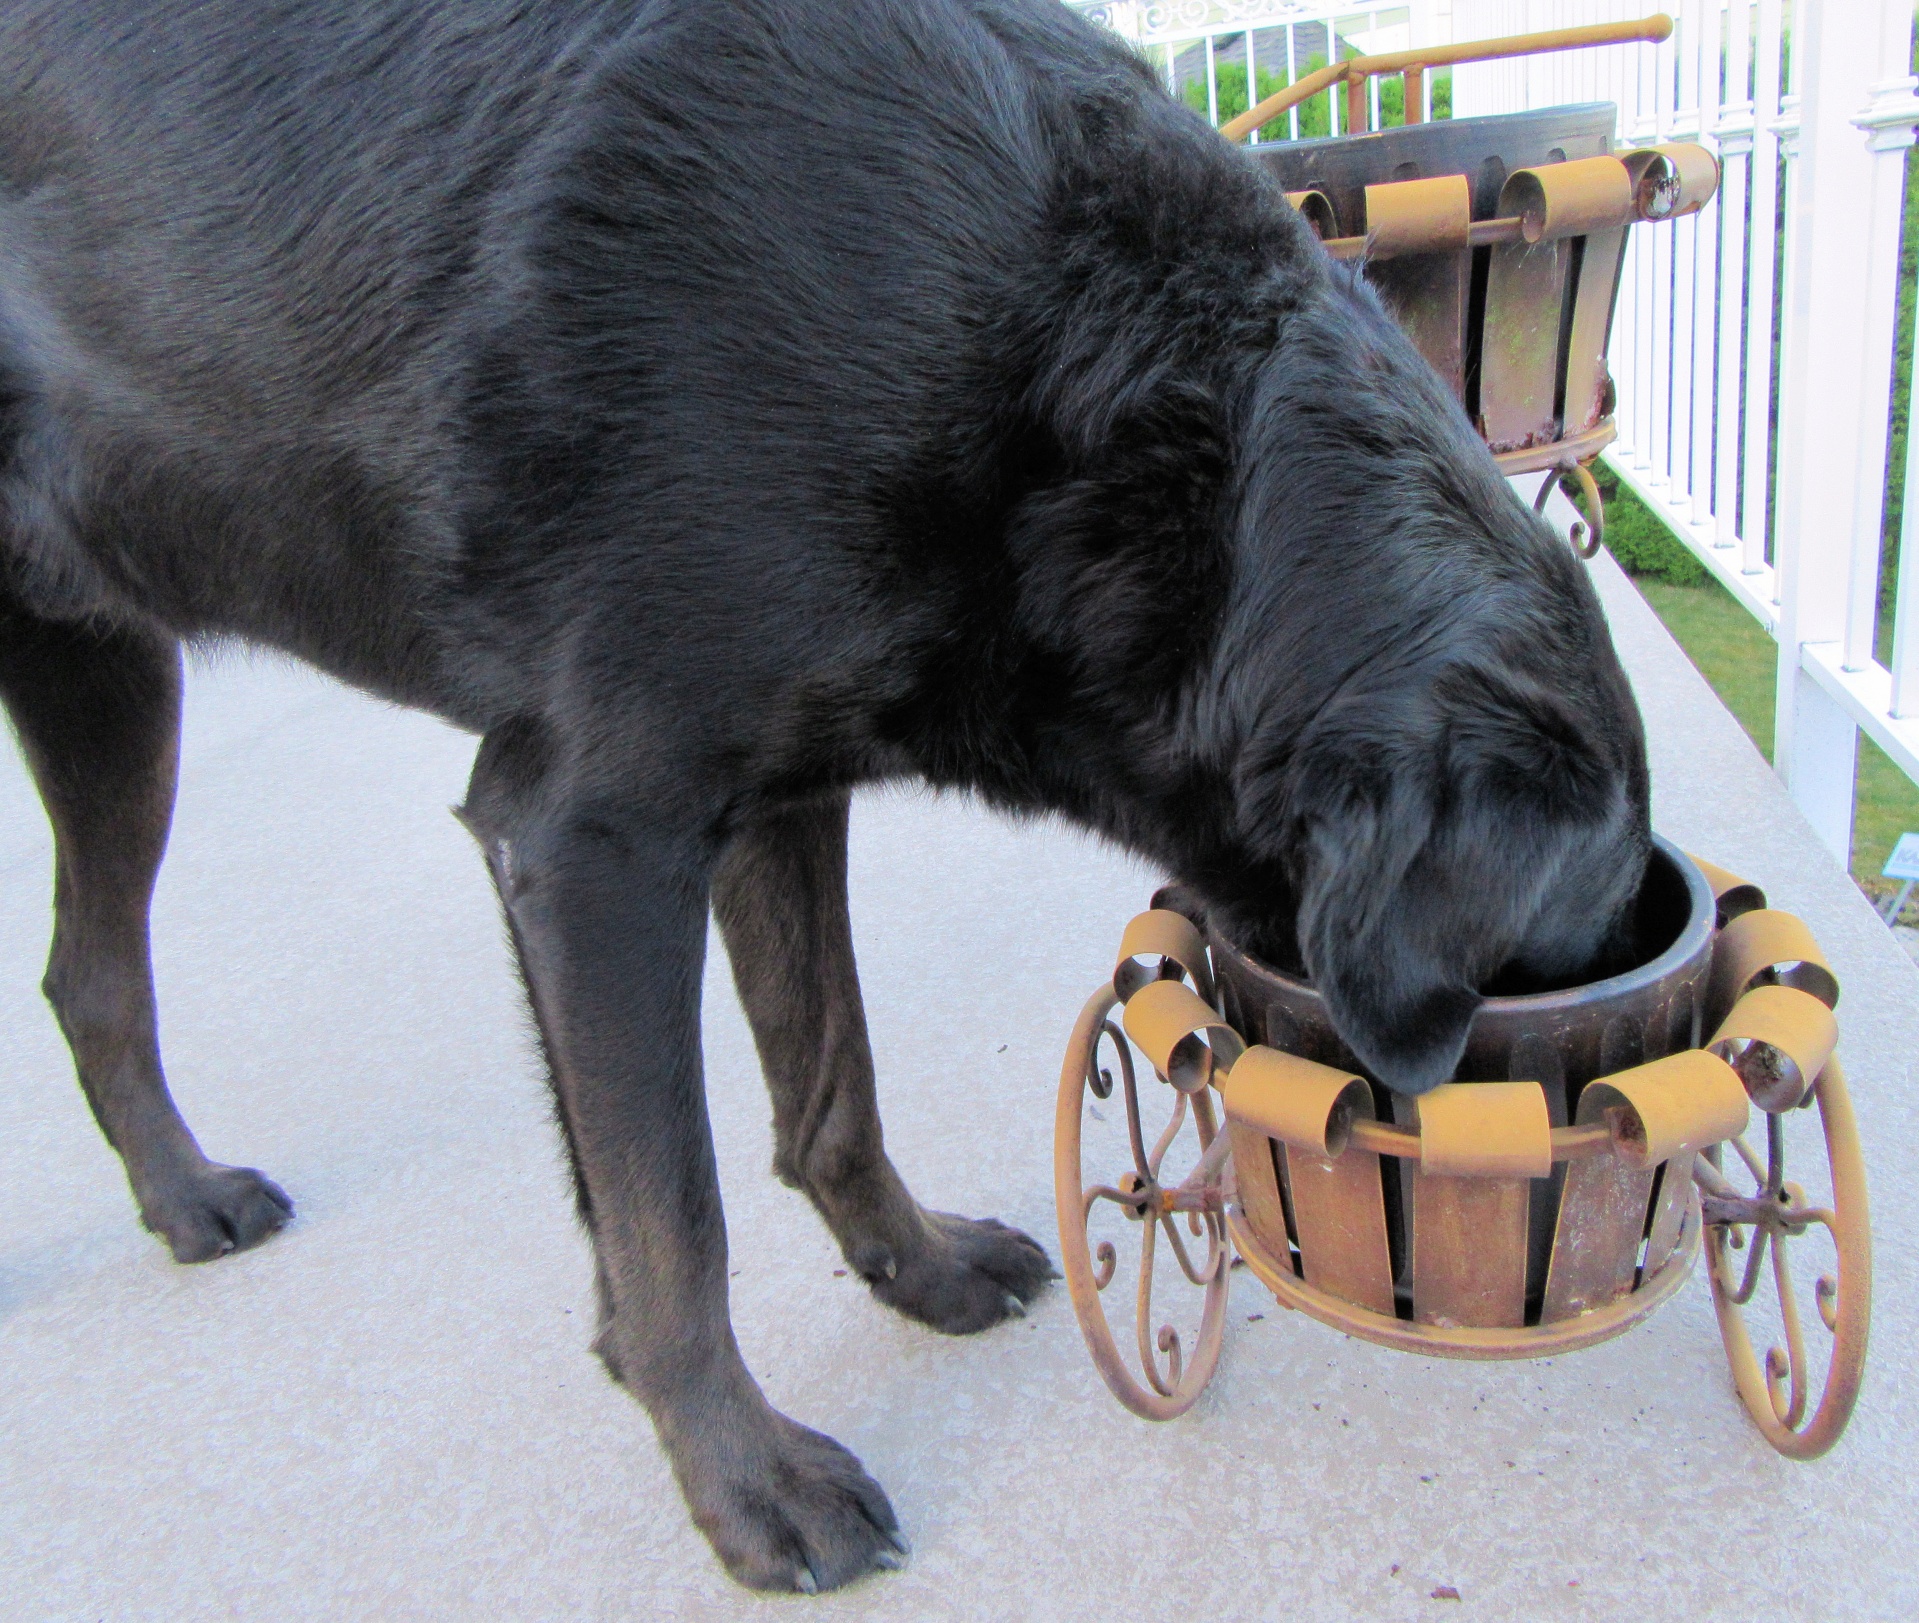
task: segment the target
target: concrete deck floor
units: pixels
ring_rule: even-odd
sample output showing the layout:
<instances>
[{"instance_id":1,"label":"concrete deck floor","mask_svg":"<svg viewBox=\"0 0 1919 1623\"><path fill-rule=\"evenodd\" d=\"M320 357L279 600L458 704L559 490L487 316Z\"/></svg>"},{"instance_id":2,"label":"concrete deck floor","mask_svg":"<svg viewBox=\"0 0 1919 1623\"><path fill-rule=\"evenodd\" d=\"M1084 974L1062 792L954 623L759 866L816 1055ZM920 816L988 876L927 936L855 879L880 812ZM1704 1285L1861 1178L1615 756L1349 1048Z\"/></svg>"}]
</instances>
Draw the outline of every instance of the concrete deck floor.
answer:
<instances>
[{"instance_id":1,"label":"concrete deck floor","mask_svg":"<svg viewBox=\"0 0 1919 1623\"><path fill-rule=\"evenodd\" d=\"M1653 732L1659 826L1679 842L1755 877L1814 924L1845 981L1845 1040L1869 1154L1879 1240L1874 1359L1851 1434L1820 1464L1780 1461L1748 1425L1732 1394L1701 1281L1621 1341L1545 1364L1453 1365L1375 1349L1285 1313L1240 1273L1223 1368L1191 1415L1157 1428L1123 1413L1094 1377L1063 1289L1021 1323L955 1341L893 1319L850 1278L801 1198L770 1180L767 1107L722 960L708 969L707 1068L734 1253L734 1322L772 1401L851 1445L889 1489L916 1550L908 1569L818 1601L755 1598L730 1586L687 1521L645 1421L588 1356L591 1280L481 862L445 808L460 795L470 742L279 664L237 661L194 672L179 820L154 919L167 1051L176 1092L211 1155L268 1169L299 1201L298 1222L260 1251L180 1269L141 1230L36 988L48 925L48 836L18 766L0 763L0 1606L7 1619L743 1618L799 1614L852 1618L1908 1618L1919 1614L1914 1197L1919 1141L1909 1077L1919 1029L1919 977L1643 604L1607 564L1601 578ZM892 1150L931 1204L1004 1216L1053 1244L1050 1125L1061 1041L1152 876L1057 827L1010 828L963 803L877 795L856 810L854 904Z\"/></svg>"}]
</instances>

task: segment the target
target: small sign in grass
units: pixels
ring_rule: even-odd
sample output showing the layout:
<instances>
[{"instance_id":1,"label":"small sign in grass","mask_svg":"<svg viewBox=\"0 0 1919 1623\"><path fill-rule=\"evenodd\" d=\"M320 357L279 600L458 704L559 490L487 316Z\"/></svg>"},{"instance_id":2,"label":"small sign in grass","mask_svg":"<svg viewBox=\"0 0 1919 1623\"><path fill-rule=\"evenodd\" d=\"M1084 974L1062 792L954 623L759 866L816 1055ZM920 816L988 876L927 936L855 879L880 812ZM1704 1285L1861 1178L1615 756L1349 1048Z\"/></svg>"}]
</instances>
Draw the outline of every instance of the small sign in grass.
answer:
<instances>
[{"instance_id":1,"label":"small sign in grass","mask_svg":"<svg viewBox=\"0 0 1919 1623\"><path fill-rule=\"evenodd\" d=\"M1915 884L1919 882L1919 833L1902 833L1882 871L1882 877L1902 881L1901 886L1883 910L1883 916L1890 922L1897 921Z\"/></svg>"},{"instance_id":2,"label":"small sign in grass","mask_svg":"<svg viewBox=\"0 0 1919 1623\"><path fill-rule=\"evenodd\" d=\"M1882 876L1909 882L1919 881L1919 833L1907 832L1901 835L1882 871Z\"/></svg>"}]
</instances>

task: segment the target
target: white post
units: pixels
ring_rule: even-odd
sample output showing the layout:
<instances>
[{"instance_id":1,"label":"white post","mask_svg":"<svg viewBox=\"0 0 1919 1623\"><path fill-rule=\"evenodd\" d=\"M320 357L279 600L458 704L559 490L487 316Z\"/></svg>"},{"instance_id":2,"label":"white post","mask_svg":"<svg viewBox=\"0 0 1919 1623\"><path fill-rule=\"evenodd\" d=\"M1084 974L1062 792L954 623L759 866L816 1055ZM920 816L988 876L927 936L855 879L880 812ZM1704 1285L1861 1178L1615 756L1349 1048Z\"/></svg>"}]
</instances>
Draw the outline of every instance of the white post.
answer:
<instances>
[{"instance_id":1,"label":"white post","mask_svg":"<svg viewBox=\"0 0 1919 1623\"><path fill-rule=\"evenodd\" d=\"M1716 409L1716 368L1724 363L1717 343L1716 310L1721 288L1719 245L1724 199L1716 193L1705 212L1697 218L1694 233L1694 280L1692 424L1693 439L1689 461L1692 520L1697 524L1711 523L1715 485L1713 463ZM1711 146L1721 98L1721 69L1720 6L1712 0L1695 9L1694 61L1698 87L1695 140Z\"/></svg>"},{"instance_id":2,"label":"white post","mask_svg":"<svg viewBox=\"0 0 1919 1623\"><path fill-rule=\"evenodd\" d=\"M1618 412L1627 441L1626 451L1634 469L1650 470L1653 433L1652 406L1655 359L1652 347L1651 259L1653 232L1637 229L1628 233L1626 254L1621 273L1621 312L1614 326L1614 347L1626 363L1618 396ZM1655 61L1655 52L1641 47L1625 52L1620 79L1618 139L1624 148L1653 141L1653 120L1648 116Z\"/></svg>"},{"instance_id":3,"label":"white post","mask_svg":"<svg viewBox=\"0 0 1919 1623\"><path fill-rule=\"evenodd\" d=\"M1249 27L1244 35L1245 45L1247 97L1246 108L1251 109L1261 99L1258 92L1255 56L1255 44L1254 31ZM1259 138L1259 130L1256 126L1249 134L1249 145L1257 145Z\"/></svg>"},{"instance_id":4,"label":"white post","mask_svg":"<svg viewBox=\"0 0 1919 1623\"><path fill-rule=\"evenodd\" d=\"M1781 82L1781 0L1759 0L1754 62L1754 148L1749 166L1750 216L1744 442L1743 508L1740 529L1744 542L1743 569L1757 575L1766 565L1771 526L1767 506L1772 453L1771 393L1775 252L1778 238L1777 193L1780 153L1776 124L1785 87Z\"/></svg>"},{"instance_id":5,"label":"white post","mask_svg":"<svg viewBox=\"0 0 1919 1623\"><path fill-rule=\"evenodd\" d=\"M1289 87L1299 76L1297 71L1294 24L1288 22L1286 30L1287 72L1287 83ZM1288 111L1288 139L1295 139L1299 138L1299 112L1297 104Z\"/></svg>"},{"instance_id":6,"label":"white post","mask_svg":"<svg viewBox=\"0 0 1919 1623\"><path fill-rule=\"evenodd\" d=\"M1694 321L1698 280L1697 251L1703 215L1694 215L1661 228L1661 237L1670 237L1671 274L1670 413L1666 469L1670 480L1669 499L1690 516L1697 477L1692 461L1695 408L1693 389L1697 360ZM1671 41L1673 91L1662 135L1666 139L1679 139L1687 121L1686 101L1696 92L1699 16L1681 11Z\"/></svg>"},{"instance_id":7,"label":"white post","mask_svg":"<svg viewBox=\"0 0 1919 1623\"><path fill-rule=\"evenodd\" d=\"M1919 715L1919 434L1909 433L1907 438L1900 553L1895 601L1895 632L1891 661L1891 716L1902 719ZM1919 386L1919 333L1915 333L1910 379Z\"/></svg>"},{"instance_id":8,"label":"white post","mask_svg":"<svg viewBox=\"0 0 1919 1623\"><path fill-rule=\"evenodd\" d=\"M1662 496L1669 493L1672 462L1672 395L1670 378L1677 365L1672 338L1673 265L1675 229L1670 225L1646 233L1649 295L1641 310L1652 318L1641 336L1647 375L1651 381L1646 452L1650 460L1649 482ZM1653 121L1652 137L1656 142L1670 139L1675 41L1670 39L1647 50L1653 77L1647 107Z\"/></svg>"},{"instance_id":9,"label":"white post","mask_svg":"<svg viewBox=\"0 0 1919 1623\"><path fill-rule=\"evenodd\" d=\"M1871 158L1869 239L1860 244L1866 259L1868 325L1861 384L1868 404L1883 399L1886 407L1870 411L1862 427L1855 485L1860 495L1855 515L1843 665L1846 670L1862 670L1873 661L1880 582L1879 566L1889 422L1890 386L1907 150L1914 144L1914 77L1903 73L1872 84L1870 105L1850 121L1865 133ZM1907 61L1912 23L1911 12L1890 4L1883 8L1879 63Z\"/></svg>"},{"instance_id":10,"label":"white post","mask_svg":"<svg viewBox=\"0 0 1919 1623\"><path fill-rule=\"evenodd\" d=\"M1879 492L1857 486L1860 441L1885 414L1884 371L1876 391L1867 369L1872 320L1866 306L1875 278L1862 258L1859 226L1874 208L1874 156L1852 118L1870 102L1872 87L1903 72L1903 55L1889 74L1880 59L1884 40L1893 33L1885 14L1901 10L1910 28L1910 0L1802 0L1796 9L1793 45L1801 109L1798 151L1789 201L1786 295L1780 398L1777 557L1780 603L1774 762L1823 843L1843 865L1850 859L1856 730L1852 719L1805 670L1805 645L1844 644L1855 533L1870 512L1875 528Z\"/></svg>"},{"instance_id":11,"label":"white post","mask_svg":"<svg viewBox=\"0 0 1919 1623\"><path fill-rule=\"evenodd\" d=\"M1713 486L1714 546L1731 550L1738 538L1738 487L1741 416L1741 342L1746 314L1742 301L1745 278L1746 201L1753 141L1753 106L1748 91L1750 5L1736 0L1727 10L1726 75L1720 119L1713 130L1722 164L1721 189L1715 201L1719 219L1720 265L1720 321L1716 346L1717 424Z\"/></svg>"}]
</instances>

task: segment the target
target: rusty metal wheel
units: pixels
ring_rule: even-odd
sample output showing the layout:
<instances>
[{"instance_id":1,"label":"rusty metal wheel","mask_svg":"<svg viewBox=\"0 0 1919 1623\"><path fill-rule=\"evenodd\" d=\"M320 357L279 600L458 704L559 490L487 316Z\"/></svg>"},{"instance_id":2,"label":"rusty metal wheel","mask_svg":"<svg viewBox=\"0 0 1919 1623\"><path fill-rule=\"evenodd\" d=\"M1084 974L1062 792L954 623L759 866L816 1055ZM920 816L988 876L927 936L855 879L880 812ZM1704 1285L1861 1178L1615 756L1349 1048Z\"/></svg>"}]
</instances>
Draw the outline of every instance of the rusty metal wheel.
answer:
<instances>
[{"instance_id":1,"label":"rusty metal wheel","mask_svg":"<svg viewBox=\"0 0 1919 1623\"><path fill-rule=\"evenodd\" d=\"M1848 1422L1858 1394L1867 1347L1871 1290L1871 1248L1864 1169L1854 1116L1840 1063L1830 1060L1810 1096L1819 1113L1830 1176L1830 1205L1813 1205L1800 1185L1785 1178L1787 1126L1795 1111L1764 1115L1766 1142L1763 1157L1741 1137L1698 1164L1710 1281L1723 1342L1739 1396L1761 1432L1778 1452L1796 1459L1813 1459L1832 1447ZM1813 1294L1820 1326L1831 1339L1823 1381L1814 1402L1813 1359L1800 1316L1798 1274L1816 1272ZM1747 1330L1747 1311L1764 1293L1783 1326L1784 1342L1771 1344L1762 1363ZM1787 1248L1822 1235L1832 1251L1830 1272ZM1749 1196L1738 1191L1742 1180L1754 1186ZM1723 1149L1732 1149L1737 1160L1729 1166Z\"/></svg>"},{"instance_id":2,"label":"rusty metal wheel","mask_svg":"<svg viewBox=\"0 0 1919 1623\"><path fill-rule=\"evenodd\" d=\"M1225 1226L1228 1137L1221 1132L1209 1088L1185 1093L1160 1080L1133 1048L1114 1013L1119 1000L1109 985L1090 998L1079 1018L1062 1070L1056 1120L1055 1173L1063 1270L1076 1313L1099 1374L1122 1404L1145 1419L1171 1419L1191 1407L1217 1366L1223 1338L1232 1250ZM1121 1350L1106 1312L1106 1290L1119 1275L1122 1250L1137 1253L1131 1336L1138 1372ZM1155 1291L1177 1290L1186 1299L1180 1317L1198 1320L1189 1355L1180 1330L1171 1322L1155 1324ZM1111 1182L1086 1179L1087 1156L1125 1167ZM1156 1132L1148 1123L1165 1118Z\"/></svg>"}]
</instances>

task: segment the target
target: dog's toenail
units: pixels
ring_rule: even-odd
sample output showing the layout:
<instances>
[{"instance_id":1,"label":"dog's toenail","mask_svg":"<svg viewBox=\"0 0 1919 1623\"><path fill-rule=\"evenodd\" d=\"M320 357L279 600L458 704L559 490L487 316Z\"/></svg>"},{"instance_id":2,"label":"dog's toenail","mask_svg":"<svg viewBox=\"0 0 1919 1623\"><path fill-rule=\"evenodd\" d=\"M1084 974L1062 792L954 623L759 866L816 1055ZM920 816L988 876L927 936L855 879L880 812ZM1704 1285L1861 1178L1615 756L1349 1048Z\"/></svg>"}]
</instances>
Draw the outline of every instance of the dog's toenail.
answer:
<instances>
[{"instance_id":1,"label":"dog's toenail","mask_svg":"<svg viewBox=\"0 0 1919 1623\"><path fill-rule=\"evenodd\" d=\"M857 1272L870 1285L876 1285L883 1280L894 1280L897 1276L897 1262L890 1248L877 1244L861 1246L849 1259Z\"/></svg>"},{"instance_id":2,"label":"dog's toenail","mask_svg":"<svg viewBox=\"0 0 1919 1623\"><path fill-rule=\"evenodd\" d=\"M895 1551L902 1556L910 1556L911 1549L902 1532L897 1529L883 1530L882 1534Z\"/></svg>"},{"instance_id":3,"label":"dog's toenail","mask_svg":"<svg viewBox=\"0 0 1919 1623\"><path fill-rule=\"evenodd\" d=\"M903 1557L891 1549L881 1549L874 1557L874 1565L882 1570L893 1571L903 1570L905 1563Z\"/></svg>"},{"instance_id":4,"label":"dog's toenail","mask_svg":"<svg viewBox=\"0 0 1919 1623\"><path fill-rule=\"evenodd\" d=\"M1011 1316L1024 1319L1027 1309L1018 1296L1008 1293L1004 1298L1005 1311Z\"/></svg>"},{"instance_id":5,"label":"dog's toenail","mask_svg":"<svg viewBox=\"0 0 1919 1623\"><path fill-rule=\"evenodd\" d=\"M817 1580L808 1565L801 1564L795 1575L795 1585L798 1590L809 1595L817 1595L819 1591Z\"/></svg>"}]
</instances>

